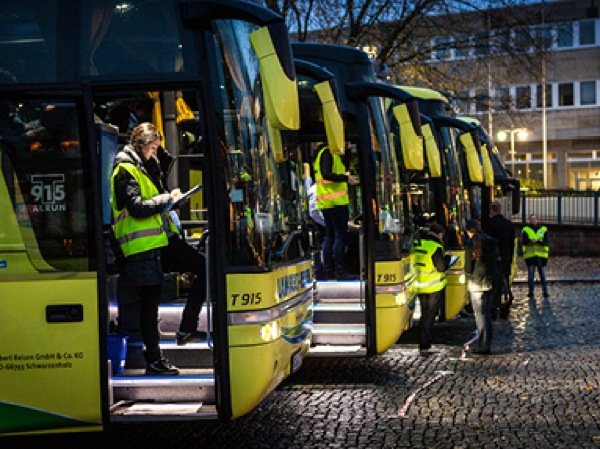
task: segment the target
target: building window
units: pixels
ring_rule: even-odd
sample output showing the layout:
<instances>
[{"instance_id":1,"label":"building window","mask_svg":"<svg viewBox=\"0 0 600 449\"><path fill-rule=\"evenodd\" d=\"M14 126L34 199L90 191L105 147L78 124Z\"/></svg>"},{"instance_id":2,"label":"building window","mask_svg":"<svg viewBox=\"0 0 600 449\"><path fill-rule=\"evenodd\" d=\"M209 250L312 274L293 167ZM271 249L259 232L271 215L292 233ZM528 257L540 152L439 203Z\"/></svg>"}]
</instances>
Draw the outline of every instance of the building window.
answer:
<instances>
[{"instance_id":1,"label":"building window","mask_svg":"<svg viewBox=\"0 0 600 449\"><path fill-rule=\"evenodd\" d=\"M489 56L489 46L490 48L489 36L487 32L483 32L481 33L476 33L473 38L474 42L474 54L476 57L481 56Z\"/></svg>"},{"instance_id":2,"label":"building window","mask_svg":"<svg viewBox=\"0 0 600 449\"><path fill-rule=\"evenodd\" d=\"M476 111L479 112L484 112L489 110L489 97L487 93L487 90L477 90L475 98Z\"/></svg>"},{"instance_id":3,"label":"building window","mask_svg":"<svg viewBox=\"0 0 600 449\"><path fill-rule=\"evenodd\" d=\"M539 26L534 28L534 37L536 48L539 49L545 48L546 50L552 46L552 28L547 25L545 26Z\"/></svg>"},{"instance_id":4,"label":"building window","mask_svg":"<svg viewBox=\"0 0 600 449\"><path fill-rule=\"evenodd\" d=\"M470 46L471 44L469 35L459 35L454 38L454 54L455 58L468 58L470 55Z\"/></svg>"},{"instance_id":5,"label":"building window","mask_svg":"<svg viewBox=\"0 0 600 449\"><path fill-rule=\"evenodd\" d=\"M454 97L455 103L455 107L458 113L465 114L470 114L470 99L468 91L462 91L457 93Z\"/></svg>"},{"instance_id":6,"label":"building window","mask_svg":"<svg viewBox=\"0 0 600 449\"><path fill-rule=\"evenodd\" d=\"M528 27L522 26L514 29L513 41L512 45L514 50L518 52L526 52L530 50L532 46L533 42L531 31Z\"/></svg>"},{"instance_id":7,"label":"building window","mask_svg":"<svg viewBox=\"0 0 600 449\"><path fill-rule=\"evenodd\" d=\"M545 92L546 98L546 107L552 107L553 103L552 94L552 85L550 84L546 84ZM537 108L541 108L543 107L542 96L542 90L541 85L537 85L536 88L537 104Z\"/></svg>"},{"instance_id":8,"label":"building window","mask_svg":"<svg viewBox=\"0 0 600 449\"><path fill-rule=\"evenodd\" d=\"M573 45L573 25L572 21L567 23L562 23L557 26L557 45L559 48L572 47Z\"/></svg>"},{"instance_id":9,"label":"building window","mask_svg":"<svg viewBox=\"0 0 600 449\"><path fill-rule=\"evenodd\" d=\"M590 20L588 21L583 21L579 22L579 45L594 45L596 40L595 31L595 20Z\"/></svg>"},{"instance_id":10,"label":"building window","mask_svg":"<svg viewBox=\"0 0 600 449\"><path fill-rule=\"evenodd\" d=\"M451 59L451 50L452 46L450 37L438 37L433 39L433 46L432 55L433 59L440 60L444 60Z\"/></svg>"},{"instance_id":11,"label":"building window","mask_svg":"<svg viewBox=\"0 0 600 449\"><path fill-rule=\"evenodd\" d=\"M515 90L516 94L516 109L531 109L531 90L530 86L517 86Z\"/></svg>"},{"instance_id":12,"label":"building window","mask_svg":"<svg viewBox=\"0 0 600 449\"><path fill-rule=\"evenodd\" d=\"M586 81L584 82L580 82L580 105L596 105L596 81Z\"/></svg>"},{"instance_id":13,"label":"building window","mask_svg":"<svg viewBox=\"0 0 600 449\"><path fill-rule=\"evenodd\" d=\"M506 88L495 88L494 107L496 111L507 111L510 107L511 100L509 88L505 87Z\"/></svg>"},{"instance_id":14,"label":"building window","mask_svg":"<svg viewBox=\"0 0 600 449\"><path fill-rule=\"evenodd\" d=\"M492 40L493 52L496 54L504 54L509 51L510 43L510 29L503 29L501 30L495 30L493 36Z\"/></svg>"},{"instance_id":15,"label":"building window","mask_svg":"<svg viewBox=\"0 0 600 449\"><path fill-rule=\"evenodd\" d=\"M558 106L574 106L574 92L573 83L558 83Z\"/></svg>"}]
</instances>

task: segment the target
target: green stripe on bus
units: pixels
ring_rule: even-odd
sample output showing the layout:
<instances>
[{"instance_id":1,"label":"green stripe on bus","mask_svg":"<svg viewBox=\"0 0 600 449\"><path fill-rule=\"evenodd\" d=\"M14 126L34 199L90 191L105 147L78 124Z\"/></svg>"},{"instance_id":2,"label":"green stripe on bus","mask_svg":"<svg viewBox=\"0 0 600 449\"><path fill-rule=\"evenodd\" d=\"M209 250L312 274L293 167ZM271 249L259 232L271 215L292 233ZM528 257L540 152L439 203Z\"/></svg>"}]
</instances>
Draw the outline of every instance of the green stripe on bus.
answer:
<instances>
[{"instance_id":1,"label":"green stripe on bus","mask_svg":"<svg viewBox=\"0 0 600 449\"><path fill-rule=\"evenodd\" d=\"M11 433L24 432L48 429L73 428L74 427L86 427L92 424L98 424L78 420L55 414L45 411L18 405L4 403L0 402L0 433Z\"/></svg>"}]
</instances>

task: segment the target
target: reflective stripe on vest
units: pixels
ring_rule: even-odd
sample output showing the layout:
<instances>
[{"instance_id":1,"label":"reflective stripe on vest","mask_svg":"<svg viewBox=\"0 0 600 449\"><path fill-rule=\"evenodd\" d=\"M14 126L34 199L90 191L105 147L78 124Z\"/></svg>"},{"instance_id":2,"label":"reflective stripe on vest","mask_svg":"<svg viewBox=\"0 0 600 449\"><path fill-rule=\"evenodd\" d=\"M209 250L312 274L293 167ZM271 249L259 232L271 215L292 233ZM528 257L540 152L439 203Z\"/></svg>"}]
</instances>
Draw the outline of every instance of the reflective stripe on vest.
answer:
<instances>
[{"instance_id":1,"label":"reflective stripe on vest","mask_svg":"<svg viewBox=\"0 0 600 449\"><path fill-rule=\"evenodd\" d=\"M125 169L135 179L139 186L142 200L148 200L155 196L159 193L156 187L148 177L134 165L130 163L122 163L117 165L112 175L111 182L112 189L111 196L111 203L114 221L114 233L116 238L125 257L135 254L166 246L168 243L167 233L164 228L171 228L170 223L165 224L165 217L161 214L155 214L149 217L143 218L134 218L125 208L121 210L117 210L114 188L114 178L120 169Z\"/></svg>"},{"instance_id":2,"label":"reflective stripe on vest","mask_svg":"<svg viewBox=\"0 0 600 449\"><path fill-rule=\"evenodd\" d=\"M523 231L527 236L530 241L531 242L522 246L524 260L525 259L529 259L535 257L539 257L543 259L548 259L549 253L549 245L542 242L547 231L547 226L542 226L536 231L529 226L524 226ZM535 240L539 240L539 242L532 242Z\"/></svg>"},{"instance_id":3,"label":"reflective stripe on vest","mask_svg":"<svg viewBox=\"0 0 600 449\"><path fill-rule=\"evenodd\" d=\"M347 186L347 182L337 182L323 179L321 172L320 162L323 152L328 149L325 145L319 152L314 162L315 182L317 185L317 209L321 210L349 204L349 200ZM331 154L332 160L332 174L344 175L346 170L340 156L335 154Z\"/></svg>"},{"instance_id":4,"label":"reflective stripe on vest","mask_svg":"<svg viewBox=\"0 0 600 449\"><path fill-rule=\"evenodd\" d=\"M443 252L443 247L440 243L427 239L415 240L414 249L415 265L417 276L415 284L418 293L424 294L437 292L441 290L446 286L447 282L445 273L437 271L433 262L433 256L439 247Z\"/></svg>"}]
</instances>

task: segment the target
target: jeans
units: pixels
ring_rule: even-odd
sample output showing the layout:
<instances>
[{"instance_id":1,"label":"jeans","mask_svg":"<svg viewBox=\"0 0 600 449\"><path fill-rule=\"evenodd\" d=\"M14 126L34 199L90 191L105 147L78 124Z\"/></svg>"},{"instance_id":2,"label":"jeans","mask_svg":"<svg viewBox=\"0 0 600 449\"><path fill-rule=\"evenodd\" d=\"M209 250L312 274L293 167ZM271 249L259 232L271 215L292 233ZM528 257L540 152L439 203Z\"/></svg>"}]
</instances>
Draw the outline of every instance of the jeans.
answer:
<instances>
[{"instance_id":1,"label":"jeans","mask_svg":"<svg viewBox=\"0 0 600 449\"><path fill-rule=\"evenodd\" d=\"M486 291L470 291L470 299L472 306L477 329L479 333L478 346L475 350L477 351L488 352L490 351L492 336L491 304L492 298L492 290Z\"/></svg>"},{"instance_id":2,"label":"jeans","mask_svg":"<svg viewBox=\"0 0 600 449\"><path fill-rule=\"evenodd\" d=\"M439 310L440 305L440 301L443 295L443 289L437 292L426 294L418 294L421 310L421 317L419 321L419 349L422 350L428 349L431 347L434 322Z\"/></svg>"},{"instance_id":3,"label":"jeans","mask_svg":"<svg viewBox=\"0 0 600 449\"><path fill-rule=\"evenodd\" d=\"M329 271L334 270L336 274L340 275L345 273L345 256L348 231L348 225L349 211L348 206L336 206L332 208L322 210L326 227L326 236L323 245L323 256L324 270Z\"/></svg>"},{"instance_id":4,"label":"jeans","mask_svg":"<svg viewBox=\"0 0 600 449\"><path fill-rule=\"evenodd\" d=\"M535 272L537 268L541 282L543 294L546 296L548 295L546 275L545 274L545 267L542 262L541 258L535 257L532 264L527 264L528 276L528 283L529 293L532 295L534 291L535 281Z\"/></svg>"}]
</instances>

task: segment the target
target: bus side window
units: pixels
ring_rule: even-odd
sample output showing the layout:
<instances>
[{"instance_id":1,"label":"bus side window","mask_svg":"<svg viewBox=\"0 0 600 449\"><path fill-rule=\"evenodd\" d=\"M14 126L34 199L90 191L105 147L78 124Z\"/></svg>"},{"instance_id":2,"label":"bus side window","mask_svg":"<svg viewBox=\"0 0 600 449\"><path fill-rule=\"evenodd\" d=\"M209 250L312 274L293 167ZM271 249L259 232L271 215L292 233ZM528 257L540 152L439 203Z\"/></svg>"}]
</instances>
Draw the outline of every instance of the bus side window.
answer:
<instances>
[{"instance_id":1,"label":"bus side window","mask_svg":"<svg viewBox=\"0 0 600 449\"><path fill-rule=\"evenodd\" d=\"M80 115L74 102L35 101L9 102L3 101L0 110L0 130L3 160L3 175L10 197L0 199L9 203L14 215L18 217L19 233L30 263L39 271L53 270L64 271L90 271L93 250L90 244L93 230L90 225L92 212L87 206L94 204L89 197L89 173L85 170L79 142L78 119Z\"/></svg>"}]
</instances>

